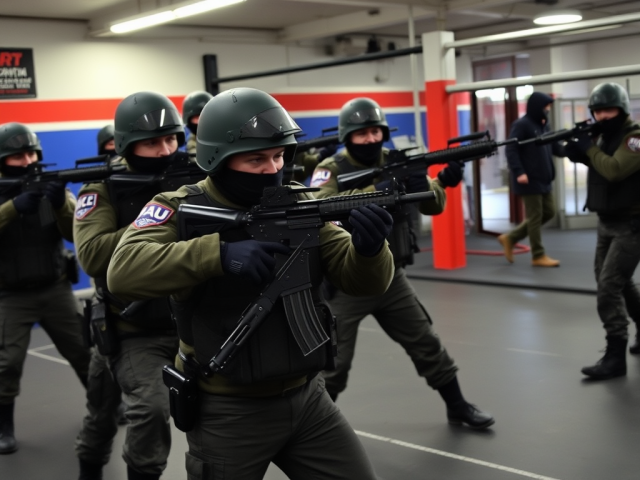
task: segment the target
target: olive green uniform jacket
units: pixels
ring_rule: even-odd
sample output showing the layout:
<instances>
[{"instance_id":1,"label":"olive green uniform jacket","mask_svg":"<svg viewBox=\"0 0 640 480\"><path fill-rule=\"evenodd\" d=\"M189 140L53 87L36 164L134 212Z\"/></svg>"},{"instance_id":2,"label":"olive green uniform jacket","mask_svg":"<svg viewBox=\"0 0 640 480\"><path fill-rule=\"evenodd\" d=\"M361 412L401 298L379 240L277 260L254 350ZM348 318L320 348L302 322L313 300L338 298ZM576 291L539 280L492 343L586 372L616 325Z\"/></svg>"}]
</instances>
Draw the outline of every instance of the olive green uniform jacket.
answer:
<instances>
[{"instance_id":1,"label":"olive green uniform jacket","mask_svg":"<svg viewBox=\"0 0 640 480\"><path fill-rule=\"evenodd\" d=\"M591 146L585 153L589 158L587 165L593 168L607 180L613 183L623 180L640 170L640 152L630 149L628 145L631 137L638 137L640 133L637 129L627 133L612 156L608 155L595 145ZM630 208L631 214L635 215L640 214L640 205L636 205ZM629 128L634 122L630 117L623 126L623 128Z\"/></svg>"},{"instance_id":2,"label":"olive green uniform jacket","mask_svg":"<svg viewBox=\"0 0 640 480\"><path fill-rule=\"evenodd\" d=\"M124 300L131 301L170 295L174 295L177 300L184 300L192 288L215 276L224 275L220 257L220 239L217 233L206 235L186 241L178 241L176 213L179 205L186 202L188 191L182 188L177 191L158 195L151 202L171 208L174 212L165 224L141 229L129 226L117 247L108 270L108 284L113 293ZM393 260L387 244L375 257L364 257L357 253L351 242L351 236L343 229L328 222L320 231L321 252L327 276L336 287L354 296L375 295L385 293L393 274ZM215 201L236 209L243 209L229 202L215 188L212 181L208 178L197 184Z\"/></svg>"}]
</instances>

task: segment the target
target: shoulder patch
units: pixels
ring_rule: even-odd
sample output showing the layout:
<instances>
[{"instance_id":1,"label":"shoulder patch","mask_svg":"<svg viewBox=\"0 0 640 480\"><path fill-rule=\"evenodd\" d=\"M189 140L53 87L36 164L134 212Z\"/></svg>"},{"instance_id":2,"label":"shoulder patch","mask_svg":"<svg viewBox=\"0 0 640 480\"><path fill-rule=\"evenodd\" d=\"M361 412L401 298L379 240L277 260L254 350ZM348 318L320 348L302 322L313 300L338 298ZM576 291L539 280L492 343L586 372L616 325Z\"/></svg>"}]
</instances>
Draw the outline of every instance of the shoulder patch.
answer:
<instances>
[{"instance_id":1,"label":"shoulder patch","mask_svg":"<svg viewBox=\"0 0 640 480\"><path fill-rule=\"evenodd\" d=\"M634 136L636 135L629 137L627 140L627 146L629 150L635 153L636 153L640 152L640 136Z\"/></svg>"},{"instance_id":2,"label":"shoulder patch","mask_svg":"<svg viewBox=\"0 0 640 480\"><path fill-rule=\"evenodd\" d=\"M79 197L77 201L75 213L75 217L77 220L81 220L84 218L92 211L96 208L98 199L98 194L94 193L90 193L88 194L84 194Z\"/></svg>"},{"instance_id":3,"label":"shoulder patch","mask_svg":"<svg viewBox=\"0 0 640 480\"><path fill-rule=\"evenodd\" d=\"M331 171L327 169L323 169L319 168L314 172L310 183L310 187L319 187L325 184L330 180L331 176Z\"/></svg>"},{"instance_id":4,"label":"shoulder patch","mask_svg":"<svg viewBox=\"0 0 640 480\"><path fill-rule=\"evenodd\" d=\"M150 203L145 206L133 223L133 226L138 229L161 225L165 223L170 219L174 212L174 210L161 204Z\"/></svg>"}]
</instances>

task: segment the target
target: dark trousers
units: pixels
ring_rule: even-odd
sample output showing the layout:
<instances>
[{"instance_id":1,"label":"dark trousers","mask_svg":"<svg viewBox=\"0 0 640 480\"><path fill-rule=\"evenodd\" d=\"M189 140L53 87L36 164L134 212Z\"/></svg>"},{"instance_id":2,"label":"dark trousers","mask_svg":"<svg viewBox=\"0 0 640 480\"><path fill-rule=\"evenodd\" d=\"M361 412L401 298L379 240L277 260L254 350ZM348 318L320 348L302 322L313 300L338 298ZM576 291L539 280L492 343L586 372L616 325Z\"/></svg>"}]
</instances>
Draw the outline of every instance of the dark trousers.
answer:
<instances>
[{"instance_id":1,"label":"dark trousers","mask_svg":"<svg viewBox=\"0 0 640 480\"><path fill-rule=\"evenodd\" d=\"M113 441L118 429L117 423L118 411L122 396L121 391L108 366L107 359L93 348L89 372L87 391L87 404L88 414L84 417L82 428L77 437L75 447L78 458L88 463L104 465L108 462L111 454Z\"/></svg>"},{"instance_id":2,"label":"dark trousers","mask_svg":"<svg viewBox=\"0 0 640 480\"><path fill-rule=\"evenodd\" d=\"M531 254L534 259L543 256L545 252L542 242L541 235L541 227L555 216L555 204L552 192L547 194L533 194L521 196L525 207L526 219L512 231L507 234L513 245L528 236L531 248Z\"/></svg>"},{"instance_id":3,"label":"dark trousers","mask_svg":"<svg viewBox=\"0 0 640 480\"><path fill-rule=\"evenodd\" d=\"M336 364L335 370L323 372L328 391L334 395L346 389L348 376L354 355L358 330L361 321L369 314L373 315L386 334L403 347L413 362L418 374L423 377L432 388L436 389L448 383L456 376L457 368L435 332L430 318L407 278L404 268L397 268L390 286L383 295L372 297L353 297L338 291L329 302L331 309L337 320L338 355L335 360Z\"/></svg>"},{"instance_id":4,"label":"dark trousers","mask_svg":"<svg viewBox=\"0 0 640 480\"><path fill-rule=\"evenodd\" d=\"M169 392L162 379L162 367L167 364L173 364L178 350L178 336L161 335L127 338L122 340L119 353L109 356L110 367L122 391L127 408L125 415L128 422L123 452L123 457L128 466L142 474L160 475L166 467L171 444Z\"/></svg>"},{"instance_id":5,"label":"dark trousers","mask_svg":"<svg viewBox=\"0 0 640 480\"><path fill-rule=\"evenodd\" d=\"M597 243L594 266L597 289L597 310L607 335L628 338L628 315L633 319L637 326L640 324L640 293L633 281L633 275L640 260L640 217L632 220L620 221L605 221L601 219L598 224L597 234Z\"/></svg>"},{"instance_id":6,"label":"dark trousers","mask_svg":"<svg viewBox=\"0 0 640 480\"><path fill-rule=\"evenodd\" d=\"M65 278L49 286L22 290L4 290L0 292L0 404L11 404L19 393L20 381L30 339L31 331L35 323L39 323L49 336L60 353L68 362L82 381L86 383L90 359L89 349L85 348L82 335L82 325L79 313L79 303L72 291L70 283Z\"/></svg>"},{"instance_id":7,"label":"dark trousers","mask_svg":"<svg viewBox=\"0 0 640 480\"><path fill-rule=\"evenodd\" d=\"M377 478L364 449L353 429L327 394L321 377L317 376L290 396L280 396L256 398L230 397L203 393L199 420L195 428L186 434L190 451L186 454L187 480L215 480L222 479L245 480L259 480L263 478L271 461L277 466L292 480L373 480Z\"/></svg>"}]
</instances>

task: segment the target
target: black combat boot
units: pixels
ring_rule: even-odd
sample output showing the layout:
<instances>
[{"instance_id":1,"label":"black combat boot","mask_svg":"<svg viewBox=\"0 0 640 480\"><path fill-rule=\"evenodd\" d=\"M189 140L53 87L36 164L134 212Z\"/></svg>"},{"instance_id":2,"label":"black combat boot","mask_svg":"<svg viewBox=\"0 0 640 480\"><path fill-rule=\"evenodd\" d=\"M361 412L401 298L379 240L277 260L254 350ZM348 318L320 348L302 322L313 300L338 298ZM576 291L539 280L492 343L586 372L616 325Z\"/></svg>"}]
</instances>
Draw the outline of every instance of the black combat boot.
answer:
<instances>
[{"instance_id":1,"label":"black combat boot","mask_svg":"<svg viewBox=\"0 0 640 480\"><path fill-rule=\"evenodd\" d=\"M127 480L160 480L160 474L147 474L141 473L133 469L129 466L127 466Z\"/></svg>"},{"instance_id":2,"label":"black combat boot","mask_svg":"<svg viewBox=\"0 0 640 480\"><path fill-rule=\"evenodd\" d=\"M102 472L103 466L102 464L91 463L84 461L80 458L80 473L79 480L102 480L103 478Z\"/></svg>"},{"instance_id":3,"label":"black combat boot","mask_svg":"<svg viewBox=\"0 0 640 480\"><path fill-rule=\"evenodd\" d=\"M625 338L614 336L606 336L607 344L604 356L594 365L582 368L582 373L595 380L601 380L613 378L626 375L626 351L627 341Z\"/></svg>"},{"instance_id":4,"label":"black combat boot","mask_svg":"<svg viewBox=\"0 0 640 480\"><path fill-rule=\"evenodd\" d=\"M14 423L13 419L14 415L14 403L6 405L0 405L0 454L9 454L17 451L17 443L14 434Z\"/></svg>"},{"instance_id":5,"label":"black combat boot","mask_svg":"<svg viewBox=\"0 0 640 480\"><path fill-rule=\"evenodd\" d=\"M640 333L636 333L635 340L635 341L631 346L630 344L629 351L630 353L635 355L640 354Z\"/></svg>"},{"instance_id":6,"label":"black combat boot","mask_svg":"<svg viewBox=\"0 0 640 480\"><path fill-rule=\"evenodd\" d=\"M455 425L460 425L465 424L471 428L480 430L487 428L496 422L491 414L482 411L474 405L466 401L463 396L456 376L451 381L437 389L447 406L447 415L448 423Z\"/></svg>"}]
</instances>

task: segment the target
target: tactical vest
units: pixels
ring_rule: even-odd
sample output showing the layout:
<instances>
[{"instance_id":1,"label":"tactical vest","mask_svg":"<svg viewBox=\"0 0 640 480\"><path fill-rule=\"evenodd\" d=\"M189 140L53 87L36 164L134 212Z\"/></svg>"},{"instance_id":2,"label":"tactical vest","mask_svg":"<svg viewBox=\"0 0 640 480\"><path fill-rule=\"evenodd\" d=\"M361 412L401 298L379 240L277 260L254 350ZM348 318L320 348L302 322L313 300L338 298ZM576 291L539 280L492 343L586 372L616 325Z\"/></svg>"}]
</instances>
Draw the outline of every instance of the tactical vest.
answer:
<instances>
[{"instance_id":1,"label":"tactical vest","mask_svg":"<svg viewBox=\"0 0 640 480\"><path fill-rule=\"evenodd\" d=\"M414 254L420 250L417 244L417 239L413 228L412 215L416 213L416 204L407 204L392 214L393 220L393 228L391 233L387 238L394 260L395 267L403 267L414 264ZM355 172L361 169L353 165L344 154L339 154L334 157L336 166L338 167L338 175ZM350 232L350 227L347 223L345 226Z\"/></svg>"},{"instance_id":2,"label":"tactical vest","mask_svg":"<svg viewBox=\"0 0 640 480\"><path fill-rule=\"evenodd\" d=\"M630 208L640 204L640 170L630 176L618 182L610 182L590 165L588 173L588 194L585 207L603 216L620 217L628 217ZM625 136L635 130L640 130L640 125L634 124L623 129L615 135L606 143L601 136L598 140L597 146L606 154L612 156L619 147Z\"/></svg>"},{"instance_id":3,"label":"tactical vest","mask_svg":"<svg viewBox=\"0 0 640 480\"><path fill-rule=\"evenodd\" d=\"M279 298L271 313L226 366L223 375L238 384L248 384L266 380L299 376L333 368L334 353L331 341L327 342L306 356L303 355L290 330L283 300ZM244 310L252 304L264 286L255 286L230 274L213 278L195 288L190 299L180 303L172 301L180 338L185 343L194 347L196 360L202 365L207 365L235 328ZM320 286L323 278L319 248L310 250L310 263L311 293L314 306L326 332L331 339L335 327L334 320L320 293ZM191 191L186 200L187 204L229 208L212 199L196 185L186 187ZM251 239L243 228L220 233L221 241L230 242Z\"/></svg>"},{"instance_id":4,"label":"tactical vest","mask_svg":"<svg viewBox=\"0 0 640 480\"><path fill-rule=\"evenodd\" d=\"M118 229L128 226L135 220L142 209L153 197L161 192L161 186L157 184L130 185L125 183L107 181L111 202L116 212L117 224ZM127 321L138 327L150 330L170 330L176 328L171 316L168 297L147 300ZM128 306L127 302L123 302L109 292L107 287L106 276L95 278L96 287L102 289L102 294L112 305L121 310ZM154 281L150 277L149 281Z\"/></svg>"},{"instance_id":5,"label":"tactical vest","mask_svg":"<svg viewBox=\"0 0 640 480\"><path fill-rule=\"evenodd\" d=\"M48 200L43 199L40 203L38 211L30 214L21 214L4 228L0 233L0 288L13 289L21 289L32 288L49 285L61 278L66 270L66 259L62 236L58 228L53 208ZM3 195L0 199L0 204L10 200L15 196Z\"/></svg>"}]
</instances>

